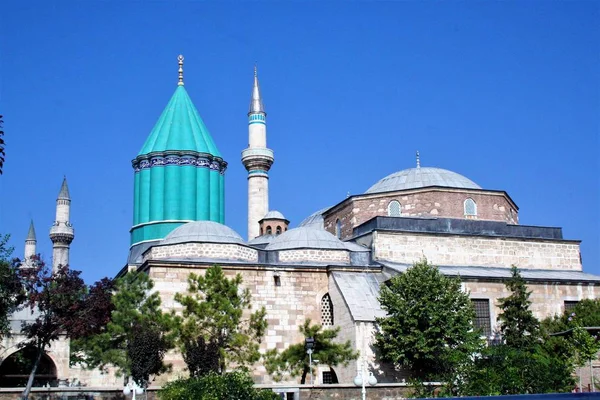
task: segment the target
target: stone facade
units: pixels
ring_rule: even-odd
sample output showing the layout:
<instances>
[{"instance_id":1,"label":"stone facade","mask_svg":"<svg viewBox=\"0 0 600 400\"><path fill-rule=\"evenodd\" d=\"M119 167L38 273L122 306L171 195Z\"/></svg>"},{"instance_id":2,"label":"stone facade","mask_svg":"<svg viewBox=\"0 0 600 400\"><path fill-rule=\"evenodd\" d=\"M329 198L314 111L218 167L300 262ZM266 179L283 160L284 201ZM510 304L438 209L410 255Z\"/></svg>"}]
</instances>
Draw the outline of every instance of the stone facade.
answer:
<instances>
[{"instance_id":1,"label":"stone facade","mask_svg":"<svg viewBox=\"0 0 600 400\"><path fill-rule=\"evenodd\" d=\"M150 249L144 254L143 259L145 261L149 259L168 259L172 258L176 259L180 258L195 259L201 258L210 259L237 260L252 262L258 261L258 254L257 250L249 247L236 244L216 243L184 243L182 244L155 246Z\"/></svg>"},{"instance_id":2,"label":"stone facade","mask_svg":"<svg viewBox=\"0 0 600 400\"><path fill-rule=\"evenodd\" d=\"M239 268L223 266L225 274L230 278L239 273L243 280L243 287L248 288L252 296L252 311L265 306L268 329L261 345L261 351L277 348L281 350L304 340L298 329L308 319L320 324L320 311L319 307L321 299L328 291L328 280L326 270L310 269L268 269L258 266L247 265ZM187 289L187 279L190 273L202 274L210 266L188 266L184 265L167 267L150 265L147 271L155 283L155 290L160 293L164 309L180 310L180 306L174 299L176 293L185 293ZM179 355L173 353L168 355L169 362L173 363L173 376L185 375L185 366ZM261 365L254 370L255 382L269 382L269 377ZM163 380L169 378L166 376L161 378Z\"/></svg>"},{"instance_id":3,"label":"stone facade","mask_svg":"<svg viewBox=\"0 0 600 400\"><path fill-rule=\"evenodd\" d=\"M518 224L518 209L505 192L479 190L434 188L425 188L378 194L355 196L351 197L326 212L324 216L324 228L331 233L336 235L336 224L339 219L341 226L341 239L351 238L355 227L377 216L388 216L388 206L391 201L396 200L401 204L401 216L408 217L433 217L462 218L498 221L514 224ZM476 202L477 216L465 216L464 209L464 201L470 198Z\"/></svg>"},{"instance_id":4,"label":"stone facade","mask_svg":"<svg viewBox=\"0 0 600 400\"><path fill-rule=\"evenodd\" d=\"M548 269L582 271L580 255L579 241L556 240L517 239L479 236L428 234L397 232L375 232L372 237L373 253L373 258L377 260L386 260L401 263L411 264L425 256L433 265L454 266L473 266L510 267L515 264L518 268L537 269Z\"/></svg>"},{"instance_id":5,"label":"stone facade","mask_svg":"<svg viewBox=\"0 0 600 400\"><path fill-rule=\"evenodd\" d=\"M278 251L279 261L282 262L295 262L310 261L322 263L333 262L338 262L349 263L350 261L349 252L344 250L313 249L294 249L292 250L282 250Z\"/></svg>"}]
</instances>

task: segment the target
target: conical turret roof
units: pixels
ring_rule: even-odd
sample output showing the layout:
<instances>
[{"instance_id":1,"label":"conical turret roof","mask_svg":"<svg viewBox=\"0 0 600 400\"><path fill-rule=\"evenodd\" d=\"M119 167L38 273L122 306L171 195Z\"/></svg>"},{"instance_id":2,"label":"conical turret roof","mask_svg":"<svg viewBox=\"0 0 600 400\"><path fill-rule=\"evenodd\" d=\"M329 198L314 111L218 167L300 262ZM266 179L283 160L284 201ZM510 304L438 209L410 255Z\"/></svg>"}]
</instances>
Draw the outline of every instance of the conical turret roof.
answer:
<instances>
[{"instance_id":1,"label":"conical turret roof","mask_svg":"<svg viewBox=\"0 0 600 400\"><path fill-rule=\"evenodd\" d=\"M67 183L66 177L64 177L60 191L58 195L58 199L69 200L70 200L70 195Z\"/></svg>"},{"instance_id":2,"label":"conical turret roof","mask_svg":"<svg viewBox=\"0 0 600 400\"><path fill-rule=\"evenodd\" d=\"M36 241L36 236L33 220L31 220L29 229L26 241Z\"/></svg>"},{"instance_id":3,"label":"conical turret roof","mask_svg":"<svg viewBox=\"0 0 600 400\"><path fill-rule=\"evenodd\" d=\"M265 109L260 92L260 88L257 73L257 68L255 65L254 70L254 80L251 99L249 109L249 114L254 113L265 113Z\"/></svg>"},{"instance_id":4,"label":"conical turret roof","mask_svg":"<svg viewBox=\"0 0 600 400\"><path fill-rule=\"evenodd\" d=\"M142 155L154 152L161 152L171 150L185 150L206 153L219 157L221 156L210 134L185 89L183 85L177 86L177 88L146 141L138 155Z\"/></svg>"}]
</instances>

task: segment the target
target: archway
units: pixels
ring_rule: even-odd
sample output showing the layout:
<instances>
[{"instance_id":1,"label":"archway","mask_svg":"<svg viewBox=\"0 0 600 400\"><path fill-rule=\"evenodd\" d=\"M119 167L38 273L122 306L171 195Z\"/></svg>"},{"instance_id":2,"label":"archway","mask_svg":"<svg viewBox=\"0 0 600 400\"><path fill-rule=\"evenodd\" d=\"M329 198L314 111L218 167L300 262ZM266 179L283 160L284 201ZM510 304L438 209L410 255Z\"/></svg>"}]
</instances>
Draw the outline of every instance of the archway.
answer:
<instances>
[{"instance_id":1,"label":"archway","mask_svg":"<svg viewBox=\"0 0 600 400\"><path fill-rule=\"evenodd\" d=\"M25 347L6 358L0 365L0 387L22 387L26 386L33 364L37 355L37 349L34 347ZM55 364L45 352L40 361L34 380L33 387L48 386L57 386L57 373Z\"/></svg>"}]
</instances>

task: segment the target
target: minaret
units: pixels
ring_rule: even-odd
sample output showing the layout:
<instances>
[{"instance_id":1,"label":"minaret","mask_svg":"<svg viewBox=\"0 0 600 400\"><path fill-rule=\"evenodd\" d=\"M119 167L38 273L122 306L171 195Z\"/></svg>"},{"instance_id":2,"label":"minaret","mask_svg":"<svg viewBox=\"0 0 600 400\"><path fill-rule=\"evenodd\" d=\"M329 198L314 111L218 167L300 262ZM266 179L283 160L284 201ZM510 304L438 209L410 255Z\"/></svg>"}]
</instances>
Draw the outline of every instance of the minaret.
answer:
<instances>
[{"instance_id":1,"label":"minaret","mask_svg":"<svg viewBox=\"0 0 600 400\"><path fill-rule=\"evenodd\" d=\"M36 237L34 225L32 219L29 229L27 237L25 242L24 255L24 260L20 267L28 267L32 265L31 261L32 257L36 255L36 246L37 242Z\"/></svg>"},{"instance_id":2,"label":"minaret","mask_svg":"<svg viewBox=\"0 0 600 400\"><path fill-rule=\"evenodd\" d=\"M50 238L53 243L53 258L52 262L53 268L53 272L57 270L59 266L69 265L69 254L70 244L74 238L74 230L70 222L70 205L71 201L66 178L65 176L57 200L55 221L50 230Z\"/></svg>"},{"instance_id":3,"label":"minaret","mask_svg":"<svg viewBox=\"0 0 600 400\"><path fill-rule=\"evenodd\" d=\"M259 221L266 215L269 210L268 199L268 172L274 161L273 151L267 148L266 137L266 114L260 93L259 85L256 65L254 68L254 81L251 100L248 114L249 146L242 153L242 162L248 173L248 239L251 240L259 235Z\"/></svg>"}]
</instances>

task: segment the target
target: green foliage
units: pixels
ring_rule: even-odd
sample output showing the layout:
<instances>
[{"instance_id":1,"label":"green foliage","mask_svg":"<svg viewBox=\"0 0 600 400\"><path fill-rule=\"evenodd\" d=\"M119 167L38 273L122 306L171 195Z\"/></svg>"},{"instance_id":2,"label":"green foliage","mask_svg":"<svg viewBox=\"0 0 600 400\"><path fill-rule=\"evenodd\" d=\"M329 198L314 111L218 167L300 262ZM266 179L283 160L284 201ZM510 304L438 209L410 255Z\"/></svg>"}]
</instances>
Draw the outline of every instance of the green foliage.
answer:
<instances>
[{"instance_id":1,"label":"green foliage","mask_svg":"<svg viewBox=\"0 0 600 400\"><path fill-rule=\"evenodd\" d=\"M111 300L114 308L109 322L96 334L72 341L71 346L71 353L72 362L81 362L88 368L105 368L108 364L116 367L118 375L131 375L135 373L136 382L140 385L147 383L149 374L156 375L163 372L168 368L162 362L164 352L173 347L174 337L174 319L171 314L162 313L160 306L161 302L158 292L152 291L153 283L146 273L138 272L129 272L124 276L117 279L115 283L116 291ZM143 342L151 337L157 342L148 347L143 348Z\"/></svg>"},{"instance_id":2,"label":"green foliage","mask_svg":"<svg viewBox=\"0 0 600 400\"><path fill-rule=\"evenodd\" d=\"M529 349L536 345L540 340L540 333L539 322L534 316L530 308L531 304L529 297L531 292L527 290L527 286L518 269L514 265L511 270L511 277L505 284L507 289L512 292L510 296L498 299L498 305L502 310L498 318L500 325L500 332L505 342L509 347L519 349Z\"/></svg>"},{"instance_id":3,"label":"green foliage","mask_svg":"<svg viewBox=\"0 0 600 400\"><path fill-rule=\"evenodd\" d=\"M319 360L319 364L333 367L341 364L345 366L352 360L358 358L358 352L353 351L350 341L343 343L335 343L334 341L340 330L339 326L333 329L325 329L320 325L311 325L311 320L307 319L303 325L299 329L305 338L313 337L315 341L315 345L312 356L313 360ZM306 351L304 342L296 344L290 346L281 353L274 349L267 352L265 358L265 366L268 373L272 375L275 381L280 381L285 375L289 375L293 377L301 376L301 384L305 383L307 374L309 373L309 357Z\"/></svg>"},{"instance_id":4,"label":"green foliage","mask_svg":"<svg viewBox=\"0 0 600 400\"><path fill-rule=\"evenodd\" d=\"M562 332L566 331L577 325L585 327L596 327L600 326L600 299L586 299L577 303L572 310L563 312L562 314L544 319L541 323L541 327L546 334Z\"/></svg>"},{"instance_id":5,"label":"green foliage","mask_svg":"<svg viewBox=\"0 0 600 400\"><path fill-rule=\"evenodd\" d=\"M12 313L18 309L25 299L25 294L19 278L18 267L18 263L10 260L11 255L13 251L12 247L8 246L9 235L0 235L0 341L4 335L9 334L9 319Z\"/></svg>"},{"instance_id":6,"label":"green foliage","mask_svg":"<svg viewBox=\"0 0 600 400\"><path fill-rule=\"evenodd\" d=\"M268 324L265 319L266 311L264 307L251 313L251 296L248 289L241 289L242 277L238 274L231 279L226 278L221 268L216 265L207 269L204 276L191 274L188 279L188 294L176 294L175 300L183 305L183 318L180 324L180 347L192 376L211 371L222 374L229 366L245 369L260 359L259 347ZM208 357L202 357L200 353L206 350L214 351Z\"/></svg>"},{"instance_id":7,"label":"green foliage","mask_svg":"<svg viewBox=\"0 0 600 400\"><path fill-rule=\"evenodd\" d=\"M271 390L260 390L254 389L252 380L248 374L239 372L227 373L220 375L214 372L212 372L201 377L175 381L167 384L159 391L158 396L160 400L236 400L240 399L249 400L278 400L281 398Z\"/></svg>"},{"instance_id":8,"label":"green foliage","mask_svg":"<svg viewBox=\"0 0 600 400\"><path fill-rule=\"evenodd\" d=\"M585 363L597 358L597 354L600 349L600 344L595 336L592 336L587 330L580 326L576 326L571 333L571 339L575 352L575 361L578 366L583 366Z\"/></svg>"},{"instance_id":9,"label":"green foliage","mask_svg":"<svg viewBox=\"0 0 600 400\"><path fill-rule=\"evenodd\" d=\"M394 277L389 281L389 285L381 288L379 301L389 316L376 320L382 330L376 334L376 346L379 350L382 360L390 362L396 366L410 369L417 378L429 380L442 379L448 374L455 374L460 366L470 361L471 355L480 350L482 343L478 332L473 330L472 325L475 313L468 294L462 291L460 279L443 276L438 270L424 259L416 263L403 274Z\"/></svg>"}]
</instances>

